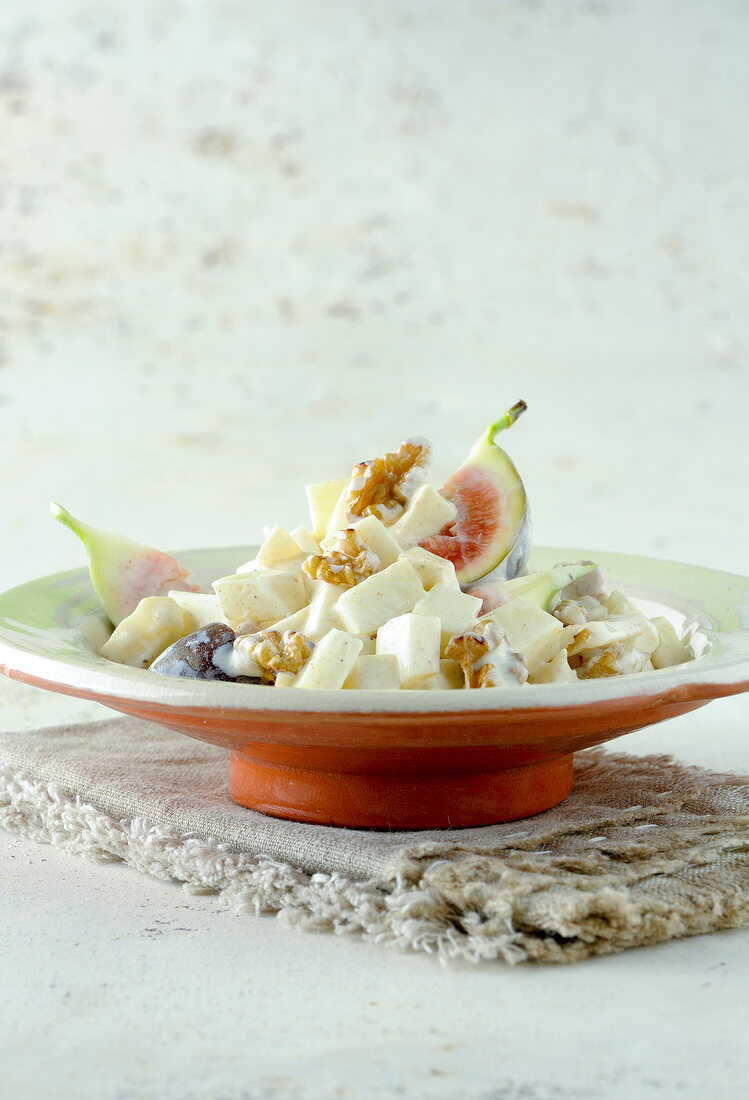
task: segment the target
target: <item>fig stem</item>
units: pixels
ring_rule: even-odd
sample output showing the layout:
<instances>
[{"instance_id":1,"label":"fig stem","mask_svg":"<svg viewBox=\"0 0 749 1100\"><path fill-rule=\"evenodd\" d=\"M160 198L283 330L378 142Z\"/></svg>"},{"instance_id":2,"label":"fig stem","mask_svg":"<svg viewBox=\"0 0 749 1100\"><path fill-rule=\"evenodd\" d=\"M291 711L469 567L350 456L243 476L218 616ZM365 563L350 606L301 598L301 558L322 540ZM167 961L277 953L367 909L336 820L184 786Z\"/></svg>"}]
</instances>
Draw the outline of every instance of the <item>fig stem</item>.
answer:
<instances>
[{"instance_id":1,"label":"fig stem","mask_svg":"<svg viewBox=\"0 0 749 1100\"><path fill-rule=\"evenodd\" d=\"M492 443L495 435L512 425L527 408L526 404L523 400L519 400L516 404L505 413L504 416L490 426L487 432L487 442Z\"/></svg>"},{"instance_id":2,"label":"fig stem","mask_svg":"<svg viewBox=\"0 0 749 1100\"><path fill-rule=\"evenodd\" d=\"M74 517L63 507L56 502L51 502L50 507L50 515L78 535L79 532L74 525Z\"/></svg>"}]
</instances>

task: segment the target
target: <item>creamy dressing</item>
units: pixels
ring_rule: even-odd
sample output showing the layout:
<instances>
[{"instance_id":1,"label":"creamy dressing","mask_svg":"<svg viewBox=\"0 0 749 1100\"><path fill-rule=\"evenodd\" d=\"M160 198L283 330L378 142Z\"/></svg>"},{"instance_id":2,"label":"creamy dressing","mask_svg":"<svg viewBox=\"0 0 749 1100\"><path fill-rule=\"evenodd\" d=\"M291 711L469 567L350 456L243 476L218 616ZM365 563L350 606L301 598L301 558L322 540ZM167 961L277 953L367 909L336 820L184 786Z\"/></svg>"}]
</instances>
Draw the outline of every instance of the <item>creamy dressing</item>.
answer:
<instances>
[{"instance_id":1,"label":"creamy dressing","mask_svg":"<svg viewBox=\"0 0 749 1100\"><path fill-rule=\"evenodd\" d=\"M479 626L477 630L488 643L490 648L474 665L476 671L487 665L492 667L497 687L510 687L524 684L528 678L527 662L524 656L513 650L503 629L496 623L490 621Z\"/></svg>"}]
</instances>

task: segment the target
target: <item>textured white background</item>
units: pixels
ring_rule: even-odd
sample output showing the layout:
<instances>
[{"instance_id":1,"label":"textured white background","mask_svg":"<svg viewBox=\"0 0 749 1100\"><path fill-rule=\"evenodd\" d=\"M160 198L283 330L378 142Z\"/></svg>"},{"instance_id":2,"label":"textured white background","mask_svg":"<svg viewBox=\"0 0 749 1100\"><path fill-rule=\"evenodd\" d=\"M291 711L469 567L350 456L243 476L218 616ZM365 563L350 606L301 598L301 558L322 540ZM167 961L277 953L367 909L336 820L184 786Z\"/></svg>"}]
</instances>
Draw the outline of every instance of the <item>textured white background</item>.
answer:
<instances>
[{"instance_id":1,"label":"textured white background","mask_svg":"<svg viewBox=\"0 0 749 1100\"><path fill-rule=\"evenodd\" d=\"M6 0L0 7L0 588L81 563L80 546L45 514L51 497L93 522L167 548L251 543L266 522L304 522L303 482L337 475L416 432L435 442L435 481L452 470L483 426L521 396L530 409L505 440L529 488L537 542L647 554L748 572L749 271L749 5L743 1L344 1ZM239 920L121 868L96 868L4 838L0 1006L14 1004L0 1031L0 1095L131 1097L431 1098L736 1097L748 1067L740 1035L747 1022L746 934L717 936L560 971L454 970L343 941L290 936L268 921ZM746 700L729 700L626 740L628 751L662 749L696 762L749 770ZM99 713L99 709L4 682L0 687L6 729Z\"/></svg>"}]
</instances>

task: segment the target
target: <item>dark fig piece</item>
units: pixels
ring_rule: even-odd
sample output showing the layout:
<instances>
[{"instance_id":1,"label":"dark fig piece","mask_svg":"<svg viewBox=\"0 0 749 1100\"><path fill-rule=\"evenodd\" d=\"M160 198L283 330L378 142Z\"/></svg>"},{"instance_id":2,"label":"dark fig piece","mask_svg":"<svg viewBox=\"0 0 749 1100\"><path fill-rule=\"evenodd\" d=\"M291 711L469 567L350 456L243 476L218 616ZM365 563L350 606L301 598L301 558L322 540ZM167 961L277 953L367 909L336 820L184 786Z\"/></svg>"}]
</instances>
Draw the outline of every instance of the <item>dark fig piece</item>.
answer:
<instances>
[{"instance_id":1,"label":"dark fig piece","mask_svg":"<svg viewBox=\"0 0 749 1100\"><path fill-rule=\"evenodd\" d=\"M232 675L233 644L236 636L234 631L225 623L215 622L181 638L161 653L150 666L150 671L164 675L195 679L261 684L265 683L260 676Z\"/></svg>"}]
</instances>

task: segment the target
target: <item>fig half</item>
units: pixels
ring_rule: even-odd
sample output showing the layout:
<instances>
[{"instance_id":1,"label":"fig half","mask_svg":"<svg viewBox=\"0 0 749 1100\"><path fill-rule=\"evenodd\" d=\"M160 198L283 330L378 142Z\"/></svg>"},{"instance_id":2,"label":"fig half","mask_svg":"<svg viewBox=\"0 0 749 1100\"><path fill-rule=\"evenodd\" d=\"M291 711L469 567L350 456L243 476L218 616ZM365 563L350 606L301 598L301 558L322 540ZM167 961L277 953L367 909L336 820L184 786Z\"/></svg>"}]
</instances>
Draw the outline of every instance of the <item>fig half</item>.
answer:
<instances>
[{"instance_id":1,"label":"fig half","mask_svg":"<svg viewBox=\"0 0 749 1100\"><path fill-rule=\"evenodd\" d=\"M460 585L464 586L478 580L506 580L516 577L525 567L530 551L530 515L524 486L516 468L506 452L494 443L495 435L512 425L528 406L521 400L485 431L472 448L466 460L442 487L441 492L457 508L457 516L448 529L419 541L423 548L453 562Z\"/></svg>"},{"instance_id":2,"label":"fig half","mask_svg":"<svg viewBox=\"0 0 749 1100\"><path fill-rule=\"evenodd\" d=\"M143 597L167 595L170 590L198 591L197 587L189 584L187 571L171 556L154 548L139 544L126 537L97 529L77 519L61 506L54 502L50 505L50 514L76 534L81 540L88 555L92 584L104 610L115 627L133 612Z\"/></svg>"}]
</instances>

